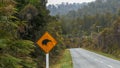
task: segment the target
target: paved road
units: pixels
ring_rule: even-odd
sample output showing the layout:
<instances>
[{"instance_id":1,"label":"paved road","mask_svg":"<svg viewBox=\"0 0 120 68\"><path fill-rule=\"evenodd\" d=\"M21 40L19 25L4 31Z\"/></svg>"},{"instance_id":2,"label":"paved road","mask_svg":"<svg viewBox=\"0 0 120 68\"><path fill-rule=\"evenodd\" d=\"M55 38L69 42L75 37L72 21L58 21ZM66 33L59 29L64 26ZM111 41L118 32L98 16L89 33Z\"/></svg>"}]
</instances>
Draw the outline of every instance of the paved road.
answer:
<instances>
[{"instance_id":1,"label":"paved road","mask_svg":"<svg viewBox=\"0 0 120 68\"><path fill-rule=\"evenodd\" d=\"M72 56L73 64L73 68L120 68L120 61L114 60L110 58L106 57L103 56L89 51L83 49L77 48L73 48L75 49L70 49L71 54Z\"/></svg>"}]
</instances>

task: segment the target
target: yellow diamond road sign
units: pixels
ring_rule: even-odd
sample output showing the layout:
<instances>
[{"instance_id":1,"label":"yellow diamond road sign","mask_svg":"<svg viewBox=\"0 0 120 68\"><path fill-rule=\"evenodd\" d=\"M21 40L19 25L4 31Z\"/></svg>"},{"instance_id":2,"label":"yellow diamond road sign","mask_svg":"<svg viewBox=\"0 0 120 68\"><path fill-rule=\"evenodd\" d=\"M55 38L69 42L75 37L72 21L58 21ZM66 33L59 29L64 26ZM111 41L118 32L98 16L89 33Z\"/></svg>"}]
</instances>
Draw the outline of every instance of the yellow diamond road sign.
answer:
<instances>
[{"instance_id":1,"label":"yellow diamond road sign","mask_svg":"<svg viewBox=\"0 0 120 68\"><path fill-rule=\"evenodd\" d=\"M39 47L43 49L45 53L49 53L52 48L57 44L57 42L47 31L37 42L37 43L39 46Z\"/></svg>"}]
</instances>

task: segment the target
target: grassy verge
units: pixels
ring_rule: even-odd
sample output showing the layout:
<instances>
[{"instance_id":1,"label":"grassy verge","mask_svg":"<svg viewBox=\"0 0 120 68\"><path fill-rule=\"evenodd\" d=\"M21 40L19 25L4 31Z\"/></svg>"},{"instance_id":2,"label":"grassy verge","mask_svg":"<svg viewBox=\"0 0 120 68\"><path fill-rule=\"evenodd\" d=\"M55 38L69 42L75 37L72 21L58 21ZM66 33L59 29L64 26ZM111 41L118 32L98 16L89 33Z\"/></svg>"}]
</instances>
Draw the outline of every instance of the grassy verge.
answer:
<instances>
[{"instance_id":1,"label":"grassy verge","mask_svg":"<svg viewBox=\"0 0 120 68\"><path fill-rule=\"evenodd\" d=\"M83 48L85 49L96 53L102 55L113 59L118 60L120 61L120 58L118 58L115 56L110 54L104 53L100 51L92 50L87 48Z\"/></svg>"},{"instance_id":2,"label":"grassy verge","mask_svg":"<svg viewBox=\"0 0 120 68\"><path fill-rule=\"evenodd\" d=\"M58 58L58 62L50 67L51 68L72 68L72 61L71 57L70 52L69 50L65 50L63 54L59 60Z\"/></svg>"}]
</instances>

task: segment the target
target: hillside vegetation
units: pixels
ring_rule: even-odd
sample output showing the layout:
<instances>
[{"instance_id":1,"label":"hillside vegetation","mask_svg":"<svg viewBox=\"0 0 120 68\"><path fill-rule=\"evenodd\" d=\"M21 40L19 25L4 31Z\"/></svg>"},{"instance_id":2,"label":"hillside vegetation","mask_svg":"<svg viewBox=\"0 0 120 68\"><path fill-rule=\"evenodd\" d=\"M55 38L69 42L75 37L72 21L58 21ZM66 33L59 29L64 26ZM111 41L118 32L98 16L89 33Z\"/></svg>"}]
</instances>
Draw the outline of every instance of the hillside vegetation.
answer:
<instances>
[{"instance_id":1,"label":"hillside vegetation","mask_svg":"<svg viewBox=\"0 0 120 68\"><path fill-rule=\"evenodd\" d=\"M47 31L58 41L58 43L55 48L51 51L50 56L50 62L51 64L55 63L57 58L64 49L64 46L61 27L60 23L56 18L49 15L49 11L46 8L46 3L48 3L44 0L0 0L0 68L45 68L45 53L36 45L36 41Z\"/></svg>"},{"instance_id":2,"label":"hillside vegetation","mask_svg":"<svg viewBox=\"0 0 120 68\"><path fill-rule=\"evenodd\" d=\"M59 15L59 14L56 16L61 22L63 32L65 39L65 41L67 48L75 47L79 47L88 48L94 50L100 51L105 53L110 54L118 58L120 58L120 9L119 11L120 1L118 0L96 0L95 2L87 3L88 4L84 6L76 11L73 10L63 15Z\"/></svg>"}]
</instances>

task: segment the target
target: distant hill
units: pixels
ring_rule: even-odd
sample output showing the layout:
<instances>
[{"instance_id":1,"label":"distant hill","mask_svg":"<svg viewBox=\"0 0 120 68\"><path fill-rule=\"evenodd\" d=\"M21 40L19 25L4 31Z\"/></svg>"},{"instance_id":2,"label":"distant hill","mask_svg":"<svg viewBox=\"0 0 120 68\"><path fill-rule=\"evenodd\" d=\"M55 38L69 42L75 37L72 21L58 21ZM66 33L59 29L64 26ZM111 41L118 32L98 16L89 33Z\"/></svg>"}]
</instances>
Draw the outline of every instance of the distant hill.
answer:
<instances>
[{"instance_id":1,"label":"distant hill","mask_svg":"<svg viewBox=\"0 0 120 68\"><path fill-rule=\"evenodd\" d=\"M54 15L52 16L57 15L62 15L66 14L70 11L74 11L72 10L76 11L81 8L85 6L86 5L88 4L86 3L81 3L83 4L77 3L70 4L68 3L61 3L63 4L50 5L47 6L48 10L50 10L50 15Z\"/></svg>"},{"instance_id":2,"label":"distant hill","mask_svg":"<svg viewBox=\"0 0 120 68\"><path fill-rule=\"evenodd\" d=\"M75 4L77 3L72 4L64 3L57 5L50 5L46 7L50 10L50 14L53 15L63 15L67 14L69 16L74 16L70 14L73 14L78 17L80 17L82 14L82 16L85 15L101 14L108 13L114 13L118 12L119 8L120 9L119 5L120 7L120 0L97 0L94 2L86 3L78 4L80 3Z\"/></svg>"},{"instance_id":3,"label":"distant hill","mask_svg":"<svg viewBox=\"0 0 120 68\"><path fill-rule=\"evenodd\" d=\"M110 13L114 14L118 12L120 9L120 0L97 0L94 2L88 3L88 5L85 5L85 6L81 8L77 11L74 13L69 12L68 15L70 16L74 16L70 14L74 14L78 17L85 15L92 15L99 14Z\"/></svg>"}]
</instances>

